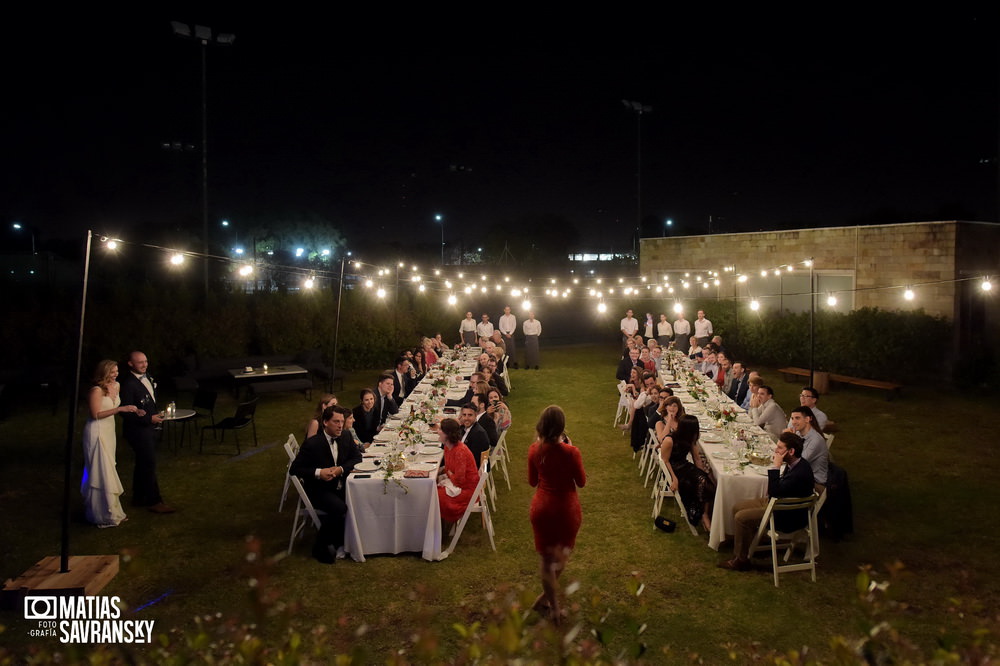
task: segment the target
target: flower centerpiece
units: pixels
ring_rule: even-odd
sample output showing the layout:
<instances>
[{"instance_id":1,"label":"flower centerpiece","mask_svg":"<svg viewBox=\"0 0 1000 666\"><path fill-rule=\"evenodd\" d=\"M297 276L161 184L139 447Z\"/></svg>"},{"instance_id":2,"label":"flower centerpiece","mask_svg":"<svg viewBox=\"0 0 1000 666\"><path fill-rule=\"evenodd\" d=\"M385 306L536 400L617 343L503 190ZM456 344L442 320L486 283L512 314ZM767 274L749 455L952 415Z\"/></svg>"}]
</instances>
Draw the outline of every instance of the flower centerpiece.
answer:
<instances>
[{"instance_id":1,"label":"flower centerpiece","mask_svg":"<svg viewBox=\"0 0 1000 666\"><path fill-rule=\"evenodd\" d=\"M704 403L708 400L709 395L705 388L699 384L693 384L692 382L688 389L689 394L694 398Z\"/></svg>"}]
</instances>

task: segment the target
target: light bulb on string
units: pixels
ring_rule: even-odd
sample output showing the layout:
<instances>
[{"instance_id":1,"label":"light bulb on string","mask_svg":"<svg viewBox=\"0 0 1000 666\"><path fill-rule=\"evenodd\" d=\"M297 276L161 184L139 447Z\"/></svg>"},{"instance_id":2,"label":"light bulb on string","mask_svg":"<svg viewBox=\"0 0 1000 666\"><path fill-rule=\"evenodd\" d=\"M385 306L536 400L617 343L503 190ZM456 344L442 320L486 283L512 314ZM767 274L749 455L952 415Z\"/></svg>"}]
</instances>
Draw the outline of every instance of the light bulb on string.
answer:
<instances>
[{"instance_id":1,"label":"light bulb on string","mask_svg":"<svg viewBox=\"0 0 1000 666\"><path fill-rule=\"evenodd\" d=\"M913 301L915 297L914 291L910 288L906 288L903 294L904 299L908 301Z\"/></svg>"},{"instance_id":2,"label":"light bulb on string","mask_svg":"<svg viewBox=\"0 0 1000 666\"><path fill-rule=\"evenodd\" d=\"M752 300L751 300L749 305L751 310L754 311L759 311L760 307L760 304L758 300L754 299Z\"/></svg>"}]
</instances>

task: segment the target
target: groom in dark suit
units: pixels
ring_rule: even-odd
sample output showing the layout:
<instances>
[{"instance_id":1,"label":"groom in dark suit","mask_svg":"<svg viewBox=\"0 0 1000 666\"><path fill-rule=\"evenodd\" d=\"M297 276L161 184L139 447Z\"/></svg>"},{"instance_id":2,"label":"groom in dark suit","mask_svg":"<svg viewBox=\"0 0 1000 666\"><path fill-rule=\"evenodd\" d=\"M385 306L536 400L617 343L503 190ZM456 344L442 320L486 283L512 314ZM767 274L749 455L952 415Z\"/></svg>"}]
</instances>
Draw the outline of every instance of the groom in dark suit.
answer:
<instances>
[{"instance_id":1,"label":"groom in dark suit","mask_svg":"<svg viewBox=\"0 0 1000 666\"><path fill-rule=\"evenodd\" d=\"M345 518L347 509L346 500L346 477L363 458L348 433L344 434L345 416L335 405L325 408L322 417L323 430L304 442L289 471L304 480L304 488L315 508L326 513L321 518L321 527L313 547L313 556L322 563L334 563L335 557L343 557Z\"/></svg>"},{"instance_id":2,"label":"groom in dark suit","mask_svg":"<svg viewBox=\"0 0 1000 666\"><path fill-rule=\"evenodd\" d=\"M138 408L135 413L123 412L123 433L135 455L135 463L133 479L132 502L133 506L148 507L153 513L172 513L177 510L163 502L156 477L155 430L163 421L156 404L155 396L156 382L147 374L148 360L142 351L133 351L128 355L127 370L119 374L121 405L134 405Z\"/></svg>"}]
</instances>

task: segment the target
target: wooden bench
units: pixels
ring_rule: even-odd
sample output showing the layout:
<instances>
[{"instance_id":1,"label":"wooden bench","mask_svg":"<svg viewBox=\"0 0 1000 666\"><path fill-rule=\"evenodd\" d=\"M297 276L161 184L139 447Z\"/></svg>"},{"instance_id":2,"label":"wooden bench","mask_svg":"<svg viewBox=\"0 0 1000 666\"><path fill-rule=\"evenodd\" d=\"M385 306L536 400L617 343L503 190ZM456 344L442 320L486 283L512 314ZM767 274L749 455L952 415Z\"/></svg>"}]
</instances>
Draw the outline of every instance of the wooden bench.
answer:
<instances>
[{"instance_id":1,"label":"wooden bench","mask_svg":"<svg viewBox=\"0 0 1000 666\"><path fill-rule=\"evenodd\" d=\"M791 381L788 375L808 378L811 373L809 369L794 367L779 368L779 371L784 377L786 381Z\"/></svg>"},{"instance_id":2,"label":"wooden bench","mask_svg":"<svg viewBox=\"0 0 1000 666\"><path fill-rule=\"evenodd\" d=\"M274 380L267 381L255 382L249 385L254 395L261 395L266 393L270 393L292 391L303 391L307 400L311 400L311 394L313 386L312 381L307 378L300 378L296 379Z\"/></svg>"},{"instance_id":3,"label":"wooden bench","mask_svg":"<svg viewBox=\"0 0 1000 666\"><path fill-rule=\"evenodd\" d=\"M862 378L832 373L828 373L829 381L840 383L888 391L887 399L890 400L899 395L902 385L897 383L872 379ZM788 377L803 377L807 378L811 375L808 369L796 367L786 367L778 370L784 377L786 381L791 381Z\"/></svg>"},{"instance_id":4,"label":"wooden bench","mask_svg":"<svg viewBox=\"0 0 1000 666\"><path fill-rule=\"evenodd\" d=\"M901 393L902 384L886 381L855 377L831 373L829 377L831 381L869 388L884 390L888 392L887 400L891 400Z\"/></svg>"}]
</instances>

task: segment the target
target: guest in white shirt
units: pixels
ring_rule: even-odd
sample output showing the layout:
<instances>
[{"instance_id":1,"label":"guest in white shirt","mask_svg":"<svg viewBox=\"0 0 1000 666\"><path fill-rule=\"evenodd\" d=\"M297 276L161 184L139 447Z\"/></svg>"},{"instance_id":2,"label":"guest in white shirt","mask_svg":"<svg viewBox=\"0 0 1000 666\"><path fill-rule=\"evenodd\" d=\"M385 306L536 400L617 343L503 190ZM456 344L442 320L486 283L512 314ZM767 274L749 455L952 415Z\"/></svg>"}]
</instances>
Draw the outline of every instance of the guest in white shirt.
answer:
<instances>
[{"instance_id":1,"label":"guest in white shirt","mask_svg":"<svg viewBox=\"0 0 1000 666\"><path fill-rule=\"evenodd\" d=\"M773 390L768 386L761 386L756 390L755 399L751 401L750 416L754 424L762 428L776 441L783 429L785 422L785 414L778 404L773 399ZM752 404L756 401L756 405Z\"/></svg>"},{"instance_id":2,"label":"guest in white shirt","mask_svg":"<svg viewBox=\"0 0 1000 666\"><path fill-rule=\"evenodd\" d=\"M828 418L826 414L818 408L817 404L819 397L818 391L814 387L808 386L802 389L799 396L800 406L809 407L812 412L817 429L821 431L824 431L828 422ZM787 428L792 430L792 423L790 419Z\"/></svg>"},{"instance_id":3,"label":"guest in white shirt","mask_svg":"<svg viewBox=\"0 0 1000 666\"><path fill-rule=\"evenodd\" d=\"M829 450L825 439L820 431L815 426L816 421L812 410L808 407L800 406L792 410L791 416L792 430L805 440L802 457L808 460L813 470L815 483L825 487L827 482L829 458Z\"/></svg>"}]
</instances>

